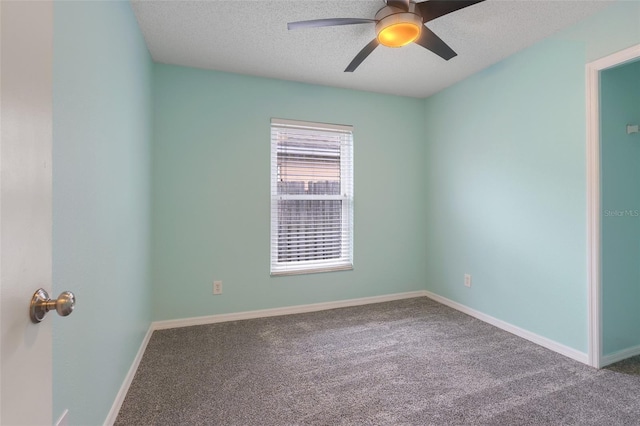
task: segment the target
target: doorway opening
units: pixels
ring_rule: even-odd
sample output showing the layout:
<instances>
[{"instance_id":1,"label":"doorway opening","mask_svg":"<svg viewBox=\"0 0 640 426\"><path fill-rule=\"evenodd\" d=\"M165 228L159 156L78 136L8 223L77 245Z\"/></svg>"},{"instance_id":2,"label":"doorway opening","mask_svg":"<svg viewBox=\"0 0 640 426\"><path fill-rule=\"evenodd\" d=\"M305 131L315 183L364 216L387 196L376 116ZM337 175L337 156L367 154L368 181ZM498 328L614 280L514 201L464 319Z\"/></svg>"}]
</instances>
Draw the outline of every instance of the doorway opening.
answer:
<instances>
[{"instance_id":1,"label":"doorway opening","mask_svg":"<svg viewBox=\"0 0 640 426\"><path fill-rule=\"evenodd\" d=\"M640 183L640 133L633 132L635 124L640 124L640 87L636 84L640 70L640 44L587 64L587 211L588 234L589 364L597 368L640 354L640 336L635 332L640 326L640 269L637 265L640 258L640 194L635 195L632 190ZM634 87L625 87L625 81L629 82ZM629 113L635 117L630 120ZM634 93L636 85L638 93Z\"/></svg>"}]
</instances>

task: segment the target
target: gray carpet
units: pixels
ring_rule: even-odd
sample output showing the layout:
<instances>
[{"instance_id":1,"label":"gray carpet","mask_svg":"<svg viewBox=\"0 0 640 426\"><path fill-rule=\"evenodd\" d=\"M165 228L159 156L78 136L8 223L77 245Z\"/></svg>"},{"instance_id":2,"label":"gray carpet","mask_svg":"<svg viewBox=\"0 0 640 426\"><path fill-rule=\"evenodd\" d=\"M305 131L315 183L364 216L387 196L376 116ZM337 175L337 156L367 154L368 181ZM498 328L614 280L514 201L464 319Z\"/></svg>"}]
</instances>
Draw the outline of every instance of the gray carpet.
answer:
<instances>
[{"instance_id":1,"label":"gray carpet","mask_svg":"<svg viewBox=\"0 0 640 426\"><path fill-rule=\"evenodd\" d=\"M116 425L528 425L640 425L640 377L631 370L594 369L569 359L426 298L406 300L320 312L158 331L154 333L116 421Z\"/></svg>"}]
</instances>

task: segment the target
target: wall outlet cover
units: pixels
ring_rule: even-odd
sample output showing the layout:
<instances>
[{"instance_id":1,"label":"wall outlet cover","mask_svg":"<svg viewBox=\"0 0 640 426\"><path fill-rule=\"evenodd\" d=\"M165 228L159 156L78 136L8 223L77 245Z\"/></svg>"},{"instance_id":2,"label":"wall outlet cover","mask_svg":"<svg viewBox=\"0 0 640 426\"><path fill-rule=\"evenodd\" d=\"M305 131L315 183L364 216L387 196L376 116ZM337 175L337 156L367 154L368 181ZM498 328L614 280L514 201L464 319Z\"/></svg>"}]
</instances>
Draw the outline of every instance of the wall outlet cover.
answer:
<instances>
[{"instance_id":1,"label":"wall outlet cover","mask_svg":"<svg viewBox=\"0 0 640 426\"><path fill-rule=\"evenodd\" d=\"M465 274L464 277L464 285L467 287L471 287L471 275L469 274Z\"/></svg>"}]
</instances>

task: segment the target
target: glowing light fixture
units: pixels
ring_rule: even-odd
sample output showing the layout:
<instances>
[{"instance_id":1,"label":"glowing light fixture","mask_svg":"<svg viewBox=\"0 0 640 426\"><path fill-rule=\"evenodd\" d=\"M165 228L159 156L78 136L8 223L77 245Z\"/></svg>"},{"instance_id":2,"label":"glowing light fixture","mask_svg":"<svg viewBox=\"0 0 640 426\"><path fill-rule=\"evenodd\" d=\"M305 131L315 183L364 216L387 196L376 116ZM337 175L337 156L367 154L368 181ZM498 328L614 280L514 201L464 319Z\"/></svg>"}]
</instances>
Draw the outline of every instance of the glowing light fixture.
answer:
<instances>
[{"instance_id":1,"label":"glowing light fixture","mask_svg":"<svg viewBox=\"0 0 640 426\"><path fill-rule=\"evenodd\" d=\"M389 47L401 47L413 42L420 36L423 23L421 17L414 13L407 12L401 13L394 13L379 20L376 24L377 39L380 44Z\"/></svg>"}]
</instances>

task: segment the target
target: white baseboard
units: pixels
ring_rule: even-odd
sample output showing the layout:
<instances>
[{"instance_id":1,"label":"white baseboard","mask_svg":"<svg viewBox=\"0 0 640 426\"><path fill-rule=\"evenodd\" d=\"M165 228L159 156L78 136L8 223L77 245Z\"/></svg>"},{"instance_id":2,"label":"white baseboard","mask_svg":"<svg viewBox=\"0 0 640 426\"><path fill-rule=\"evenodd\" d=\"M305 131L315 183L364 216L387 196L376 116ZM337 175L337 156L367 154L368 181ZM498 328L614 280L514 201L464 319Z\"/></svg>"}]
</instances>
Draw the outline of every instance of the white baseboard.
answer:
<instances>
[{"instance_id":1,"label":"white baseboard","mask_svg":"<svg viewBox=\"0 0 640 426\"><path fill-rule=\"evenodd\" d=\"M426 296L424 291L410 292L338 301L295 306L235 313L206 316L182 319L152 322L144 338L111 408L103 426L113 426L136 372L153 331L157 330L232 321L311 312L376 303Z\"/></svg>"},{"instance_id":2,"label":"white baseboard","mask_svg":"<svg viewBox=\"0 0 640 426\"><path fill-rule=\"evenodd\" d=\"M425 290L425 295L429 298L457 310L525 339L558 353L588 365L588 354L579 351L516 326L483 313L451 300Z\"/></svg>"},{"instance_id":3,"label":"white baseboard","mask_svg":"<svg viewBox=\"0 0 640 426\"><path fill-rule=\"evenodd\" d=\"M54 424L54 426L68 426L68 417L69 410L67 409L65 409L58 419Z\"/></svg>"},{"instance_id":4,"label":"white baseboard","mask_svg":"<svg viewBox=\"0 0 640 426\"><path fill-rule=\"evenodd\" d=\"M171 320L157 321L152 323L153 330L158 330L216 323L259 318L304 313L313 312L332 309L370 304L426 296L426 291L415 291L409 292L386 295L344 300L287 307L214 315Z\"/></svg>"},{"instance_id":5,"label":"white baseboard","mask_svg":"<svg viewBox=\"0 0 640 426\"><path fill-rule=\"evenodd\" d=\"M495 318L454 301L425 290L370 297L269 309L197 317L181 319L158 321L152 322L144 338L106 419L104 425L113 426L151 336L154 330L158 330L233 321L312 312L384 302L419 297L426 297L469 315L513 334L582 363L588 364L588 355L554 341ZM610 363L632 356L640 354L640 346L602 358L605 362L611 359Z\"/></svg>"},{"instance_id":6,"label":"white baseboard","mask_svg":"<svg viewBox=\"0 0 640 426\"><path fill-rule=\"evenodd\" d=\"M103 426L112 426L115 422L130 386L133 380L138 367L141 361L153 331L152 325L150 326L146 333L130 368L118 392L106 419Z\"/></svg>"},{"instance_id":7,"label":"white baseboard","mask_svg":"<svg viewBox=\"0 0 640 426\"><path fill-rule=\"evenodd\" d=\"M584 353L534 333L488 315L446 298L425 290L387 295L303 305L216 315L153 322L151 326L152 330L158 330L233 321L303 313L313 312L338 308L356 306L419 297L426 297L469 315L525 339L565 356L588 365L588 355Z\"/></svg>"},{"instance_id":8,"label":"white baseboard","mask_svg":"<svg viewBox=\"0 0 640 426\"><path fill-rule=\"evenodd\" d=\"M602 356L601 359L601 367L603 367L625 359L633 356L640 355L640 345L638 345L633 347L618 351L611 354Z\"/></svg>"}]
</instances>

